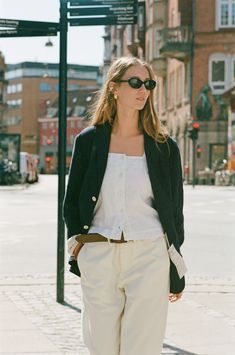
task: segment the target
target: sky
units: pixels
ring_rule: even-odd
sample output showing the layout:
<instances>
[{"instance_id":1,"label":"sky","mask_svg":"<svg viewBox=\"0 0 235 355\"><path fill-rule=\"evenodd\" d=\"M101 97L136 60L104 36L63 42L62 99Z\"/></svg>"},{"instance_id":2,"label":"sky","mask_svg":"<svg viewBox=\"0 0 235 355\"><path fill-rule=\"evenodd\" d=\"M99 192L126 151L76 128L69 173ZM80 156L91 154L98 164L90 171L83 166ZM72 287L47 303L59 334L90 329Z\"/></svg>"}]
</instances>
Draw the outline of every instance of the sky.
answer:
<instances>
[{"instance_id":1,"label":"sky","mask_svg":"<svg viewBox=\"0 0 235 355\"><path fill-rule=\"evenodd\" d=\"M34 61L52 63L58 63L59 59L59 36L50 38L53 43L53 47L45 47L48 37L8 38L0 38L0 50L3 54L7 64L18 63L24 61ZM91 65L101 65L103 61L103 55L104 47L103 40L104 30L103 26L83 26L79 27L69 27L68 36L68 51L67 57L68 63ZM0 19L12 19L23 20L42 21L59 22L59 0L0 0Z\"/></svg>"}]
</instances>

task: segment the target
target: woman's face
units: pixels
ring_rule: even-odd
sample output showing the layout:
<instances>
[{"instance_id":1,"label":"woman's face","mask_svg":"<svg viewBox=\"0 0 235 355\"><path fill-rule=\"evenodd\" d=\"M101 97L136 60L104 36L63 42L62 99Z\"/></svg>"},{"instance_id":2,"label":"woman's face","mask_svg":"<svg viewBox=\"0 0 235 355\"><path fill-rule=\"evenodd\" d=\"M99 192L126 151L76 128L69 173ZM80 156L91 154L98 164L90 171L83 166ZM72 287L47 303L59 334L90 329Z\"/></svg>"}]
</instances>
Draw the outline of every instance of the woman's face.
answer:
<instances>
[{"instance_id":1,"label":"woman's face","mask_svg":"<svg viewBox=\"0 0 235 355\"><path fill-rule=\"evenodd\" d=\"M146 89L143 84L139 89L135 89L130 86L127 82L122 82L115 85L113 92L117 95L117 105L125 107L128 109L139 110L143 109L148 98L150 94L150 91ZM127 80L133 77L136 77L144 81L150 78L148 71L145 67L140 64L136 64L127 69L121 80Z\"/></svg>"}]
</instances>

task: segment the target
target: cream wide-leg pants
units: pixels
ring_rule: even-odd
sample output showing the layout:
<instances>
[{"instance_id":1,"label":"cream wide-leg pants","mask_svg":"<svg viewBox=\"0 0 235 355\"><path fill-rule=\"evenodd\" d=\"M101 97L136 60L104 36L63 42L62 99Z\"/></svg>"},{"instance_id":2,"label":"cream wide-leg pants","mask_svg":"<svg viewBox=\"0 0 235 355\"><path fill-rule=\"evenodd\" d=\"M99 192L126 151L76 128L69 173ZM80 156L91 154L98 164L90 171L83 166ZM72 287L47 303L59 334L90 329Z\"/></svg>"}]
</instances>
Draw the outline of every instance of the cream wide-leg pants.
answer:
<instances>
[{"instance_id":1,"label":"cream wide-leg pants","mask_svg":"<svg viewBox=\"0 0 235 355\"><path fill-rule=\"evenodd\" d=\"M78 264L81 271L81 282L83 306L82 311L82 326L83 340L91 355L160 355L162 348L166 324L169 290L169 258L164 236L154 240L129 241L121 244L104 242L86 243L78 255Z\"/></svg>"}]
</instances>

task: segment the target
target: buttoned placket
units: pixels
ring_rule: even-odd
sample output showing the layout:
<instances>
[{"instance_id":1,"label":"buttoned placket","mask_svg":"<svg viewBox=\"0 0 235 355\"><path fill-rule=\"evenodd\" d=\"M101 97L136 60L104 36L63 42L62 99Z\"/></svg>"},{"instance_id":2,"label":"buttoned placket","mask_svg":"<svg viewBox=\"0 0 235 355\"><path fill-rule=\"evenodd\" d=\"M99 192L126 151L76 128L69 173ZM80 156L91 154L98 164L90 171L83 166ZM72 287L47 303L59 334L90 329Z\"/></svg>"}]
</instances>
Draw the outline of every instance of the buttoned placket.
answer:
<instances>
[{"instance_id":1,"label":"buttoned placket","mask_svg":"<svg viewBox=\"0 0 235 355\"><path fill-rule=\"evenodd\" d=\"M120 189L118 192L118 202L119 206L117 206L119 211L119 218L118 225L113 229L115 230L119 230L120 234L120 240L121 238L121 234L122 230L124 233L125 220L124 222L125 215L124 217L125 205L125 201L126 175L126 157L123 153L123 155L120 155L119 160L120 158L120 164L119 162L118 167L120 170L118 174L117 173L117 178L119 179L118 183L120 187ZM109 244L111 244L110 240L108 239Z\"/></svg>"},{"instance_id":2,"label":"buttoned placket","mask_svg":"<svg viewBox=\"0 0 235 355\"><path fill-rule=\"evenodd\" d=\"M125 217L126 219L126 214L124 214L126 203L125 198L126 200L126 166L127 162L126 155L123 154L121 157L121 170L119 176L120 189L119 210L119 215L120 220L118 228L120 232L120 239L121 237L121 232L124 231L126 224Z\"/></svg>"}]
</instances>

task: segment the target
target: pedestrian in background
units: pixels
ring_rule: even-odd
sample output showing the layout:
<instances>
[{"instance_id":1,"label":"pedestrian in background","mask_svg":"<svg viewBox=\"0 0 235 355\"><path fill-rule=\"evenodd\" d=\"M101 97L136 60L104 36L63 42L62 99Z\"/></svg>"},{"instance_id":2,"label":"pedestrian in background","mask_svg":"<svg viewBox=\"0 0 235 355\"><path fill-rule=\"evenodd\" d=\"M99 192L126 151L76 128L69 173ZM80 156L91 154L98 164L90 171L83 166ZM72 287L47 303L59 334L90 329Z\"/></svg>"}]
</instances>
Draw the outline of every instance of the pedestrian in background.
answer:
<instances>
[{"instance_id":1,"label":"pedestrian in background","mask_svg":"<svg viewBox=\"0 0 235 355\"><path fill-rule=\"evenodd\" d=\"M175 267L168 255L166 235L170 244L179 252L184 239L183 214L183 193L181 163L178 145L166 132L162 126L154 108L154 90L156 83L152 69L147 63L132 57L123 57L118 59L111 65L104 85L95 104L94 112L90 127L83 130L76 138L74 146L63 210L64 216L68 231L68 248L70 255L71 271L80 276L83 302L82 319L83 339L91 355L161 355L166 324L168 303L180 299L185 284L184 277L180 278Z\"/></svg>"}]
</instances>

